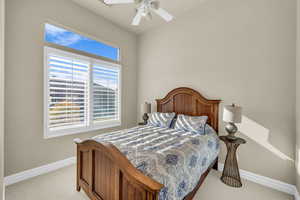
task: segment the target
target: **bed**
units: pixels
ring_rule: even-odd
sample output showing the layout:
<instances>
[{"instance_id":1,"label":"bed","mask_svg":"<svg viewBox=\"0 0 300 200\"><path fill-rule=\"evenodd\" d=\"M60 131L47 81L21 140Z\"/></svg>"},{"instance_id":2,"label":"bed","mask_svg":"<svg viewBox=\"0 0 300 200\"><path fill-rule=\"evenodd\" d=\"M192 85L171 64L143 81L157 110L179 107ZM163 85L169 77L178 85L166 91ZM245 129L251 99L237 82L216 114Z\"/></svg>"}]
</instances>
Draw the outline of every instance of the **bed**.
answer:
<instances>
[{"instance_id":1,"label":"bed","mask_svg":"<svg viewBox=\"0 0 300 200\"><path fill-rule=\"evenodd\" d=\"M133 127L133 128L100 135L84 141L76 140L77 146L77 191L83 189L90 199L95 200L163 200L169 199L176 200L178 199L191 200L212 168L217 169L219 145L217 134L218 132L218 112L220 100L211 100L204 98L201 94L194 90L189 88L177 88L168 93L165 98L157 100L157 111L166 113L173 112L193 116L208 116L208 126L205 127L206 135L197 135L190 132L182 132L167 128L154 127L149 125Z\"/></svg>"}]
</instances>

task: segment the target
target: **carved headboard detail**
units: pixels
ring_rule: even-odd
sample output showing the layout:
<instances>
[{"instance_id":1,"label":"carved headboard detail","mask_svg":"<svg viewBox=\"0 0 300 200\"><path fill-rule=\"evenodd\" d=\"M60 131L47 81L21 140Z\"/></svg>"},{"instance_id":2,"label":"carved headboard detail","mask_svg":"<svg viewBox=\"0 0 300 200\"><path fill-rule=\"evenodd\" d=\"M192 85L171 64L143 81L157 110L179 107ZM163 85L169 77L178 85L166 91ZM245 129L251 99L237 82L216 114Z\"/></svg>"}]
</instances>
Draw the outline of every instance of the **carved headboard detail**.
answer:
<instances>
[{"instance_id":1,"label":"carved headboard detail","mask_svg":"<svg viewBox=\"0 0 300 200\"><path fill-rule=\"evenodd\" d=\"M173 90L167 94L166 98L161 99L157 99L157 112L174 112L177 114L183 114L193 116L204 116L202 115L208 116L208 124L211 125L218 133L218 124L219 108L219 104L222 100L209 100L204 97L198 92L190 88L182 87Z\"/></svg>"}]
</instances>

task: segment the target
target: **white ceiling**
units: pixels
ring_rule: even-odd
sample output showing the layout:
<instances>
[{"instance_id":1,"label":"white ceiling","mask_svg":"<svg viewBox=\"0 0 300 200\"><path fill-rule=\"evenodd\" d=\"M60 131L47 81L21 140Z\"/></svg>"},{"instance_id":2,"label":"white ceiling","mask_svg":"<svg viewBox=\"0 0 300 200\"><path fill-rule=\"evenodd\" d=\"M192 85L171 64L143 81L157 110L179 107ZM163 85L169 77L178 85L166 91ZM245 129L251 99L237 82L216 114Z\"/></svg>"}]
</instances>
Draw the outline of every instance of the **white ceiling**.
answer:
<instances>
[{"instance_id":1,"label":"white ceiling","mask_svg":"<svg viewBox=\"0 0 300 200\"><path fill-rule=\"evenodd\" d=\"M129 31L139 34L144 32L150 29L166 24L167 22L163 21L159 16L154 15L152 20L150 21L143 19L139 26L131 26L131 22L135 14L135 5L133 4L114 5L109 7L105 5L99 0L73 0L73 1L86 8L96 13L97 14L102 16L116 24L123 27ZM206 0L160 0L160 6L165 9L172 14L175 18L175 20L188 11L202 4Z\"/></svg>"}]
</instances>

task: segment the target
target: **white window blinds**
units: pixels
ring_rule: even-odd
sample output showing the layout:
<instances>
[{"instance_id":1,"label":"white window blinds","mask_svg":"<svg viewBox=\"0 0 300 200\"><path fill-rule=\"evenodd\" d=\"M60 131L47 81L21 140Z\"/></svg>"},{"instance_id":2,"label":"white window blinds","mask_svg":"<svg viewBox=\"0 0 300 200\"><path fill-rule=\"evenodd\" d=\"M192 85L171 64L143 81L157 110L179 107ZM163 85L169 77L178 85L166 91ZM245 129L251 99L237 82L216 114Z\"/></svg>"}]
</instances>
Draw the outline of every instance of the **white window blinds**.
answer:
<instances>
[{"instance_id":1,"label":"white window blinds","mask_svg":"<svg viewBox=\"0 0 300 200\"><path fill-rule=\"evenodd\" d=\"M45 101L46 137L56 136L70 134L109 127L120 125L120 66L115 64L109 63L102 61L47 47L45 49L45 87Z\"/></svg>"},{"instance_id":2,"label":"white window blinds","mask_svg":"<svg viewBox=\"0 0 300 200\"><path fill-rule=\"evenodd\" d=\"M93 65L93 120L95 123L103 121L112 120L118 119L119 109L118 89L119 81L119 69L115 68L108 68L98 63Z\"/></svg>"},{"instance_id":3,"label":"white window blinds","mask_svg":"<svg viewBox=\"0 0 300 200\"><path fill-rule=\"evenodd\" d=\"M50 130L79 126L87 126L88 120L88 100L89 94L88 90L89 78L89 63L82 60L71 58L54 55L49 54L49 59L49 118L49 126Z\"/></svg>"}]
</instances>

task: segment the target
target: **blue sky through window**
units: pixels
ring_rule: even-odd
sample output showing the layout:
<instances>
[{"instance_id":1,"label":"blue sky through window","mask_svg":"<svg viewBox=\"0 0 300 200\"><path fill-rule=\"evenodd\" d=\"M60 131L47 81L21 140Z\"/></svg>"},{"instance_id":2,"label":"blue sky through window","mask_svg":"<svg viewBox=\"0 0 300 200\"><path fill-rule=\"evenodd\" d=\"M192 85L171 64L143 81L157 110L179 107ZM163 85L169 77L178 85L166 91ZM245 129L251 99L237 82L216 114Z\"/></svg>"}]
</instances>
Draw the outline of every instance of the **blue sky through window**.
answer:
<instances>
[{"instance_id":1,"label":"blue sky through window","mask_svg":"<svg viewBox=\"0 0 300 200\"><path fill-rule=\"evenodd\" d=\"M78 34L59 27L49 24L45 24L45 41L59 45L67 47L78 50L92 54L108 58L112 60L118 61L119 59L119 49L105 44L88 38Z\"/></svg>"}]
</instances>

